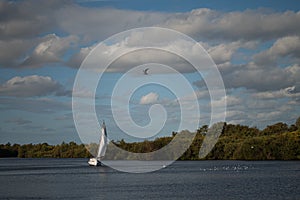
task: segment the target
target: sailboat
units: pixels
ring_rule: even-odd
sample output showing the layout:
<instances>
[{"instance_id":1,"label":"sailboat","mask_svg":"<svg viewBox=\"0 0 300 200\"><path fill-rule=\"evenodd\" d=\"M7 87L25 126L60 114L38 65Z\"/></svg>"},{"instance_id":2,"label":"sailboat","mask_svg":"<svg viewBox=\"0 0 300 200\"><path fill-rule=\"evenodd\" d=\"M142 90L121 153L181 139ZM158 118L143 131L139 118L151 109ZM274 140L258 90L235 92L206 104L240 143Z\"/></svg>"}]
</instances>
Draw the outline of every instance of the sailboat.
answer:
<instances>
[{"instance_id":1,"label":"sailboat","mask_svg":"<svg viewBox=\"0 0 300 200\"><path fill-rule=\"evenodd\" d=\"M107 147L107 135L105 122L103 120L103 123L101 129L101 136L100 138L99 145L96 158L90 158L88 162L89 165L92 166L101 166L102 164L101 160L105 155L105 154Z\"/></svg>"}]
</instances>

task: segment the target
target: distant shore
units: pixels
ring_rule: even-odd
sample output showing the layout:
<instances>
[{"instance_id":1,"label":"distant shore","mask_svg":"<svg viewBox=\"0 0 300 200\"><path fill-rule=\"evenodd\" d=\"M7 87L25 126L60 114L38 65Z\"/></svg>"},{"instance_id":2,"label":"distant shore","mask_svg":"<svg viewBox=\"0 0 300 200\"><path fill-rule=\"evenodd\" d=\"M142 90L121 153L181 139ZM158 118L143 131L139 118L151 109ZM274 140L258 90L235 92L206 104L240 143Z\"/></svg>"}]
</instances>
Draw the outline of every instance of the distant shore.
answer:
<instances>
[{"instance_id":1,"label":"distant shore","mask_svg":"<svg viewBox=\"0 0 300 200\"><path fill-rule=\"evenodd\" d=\"M178 160L300 160L300 130L298 122L300 122L299 117L295 125L289 126L281 122L268 126L264 129L260 130L254 127L250 127L241 125L225 124L223 131L216 144L209 154L203 159L199 159L199 152L208 127L205 125L198 129L195 137L191 145L186 151ZM46 143L38 144L11 144L9 143L0 145L0 157L39 158L87 158L91 157L97 149L98 145L93 143L88 145L80 144L74 142L64 143L56 145L50 145ZM169 143L179 133L173 132L172 136L157 138L152 141L135 142L131 143L123 141L112 141L109 145L113 144L129 152L144 153L156 151ZM124 155L119 155L108 151L105 159L114 160L124 159Z\"/></svg>"}]
</instances>

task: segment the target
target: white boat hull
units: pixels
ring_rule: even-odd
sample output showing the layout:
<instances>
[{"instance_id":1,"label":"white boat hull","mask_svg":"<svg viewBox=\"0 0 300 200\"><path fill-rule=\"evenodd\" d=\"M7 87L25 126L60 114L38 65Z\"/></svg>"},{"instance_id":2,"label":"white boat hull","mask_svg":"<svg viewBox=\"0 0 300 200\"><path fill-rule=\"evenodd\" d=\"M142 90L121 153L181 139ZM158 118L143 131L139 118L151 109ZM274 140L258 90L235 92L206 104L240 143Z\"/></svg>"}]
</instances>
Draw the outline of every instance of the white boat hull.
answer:
<instances>
[{"instance_id":1,"label":"white boat hull","mask_svg":"<svg viewBox=\"0 0 300 200\"><path fill-rule=\"evenodd\" d=\"M92 166L101 166L102 165L101 162L102 161L100 161L95 158L90 158L90 160L88 162L89 165Z\"/></svg>"}]
</instances>

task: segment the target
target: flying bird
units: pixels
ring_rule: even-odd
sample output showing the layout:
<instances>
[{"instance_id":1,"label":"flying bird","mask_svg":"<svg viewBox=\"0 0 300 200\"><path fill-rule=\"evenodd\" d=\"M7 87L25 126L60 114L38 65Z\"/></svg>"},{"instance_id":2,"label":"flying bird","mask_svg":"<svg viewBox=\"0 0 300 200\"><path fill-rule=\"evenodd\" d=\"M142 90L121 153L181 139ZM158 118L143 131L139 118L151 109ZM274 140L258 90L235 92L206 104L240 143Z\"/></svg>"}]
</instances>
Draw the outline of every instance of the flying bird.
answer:
<instances>
[{"instance_id":1,"label":"flying bird","mask_svg":"<svg viewBox=\"0 0 300 200\"><path fill-rule=\"evenodd\" d=\"M148 72L149 68L147 68L143 70L144 74L144 75L148 75Z\"/></svg>"}]
</instances>

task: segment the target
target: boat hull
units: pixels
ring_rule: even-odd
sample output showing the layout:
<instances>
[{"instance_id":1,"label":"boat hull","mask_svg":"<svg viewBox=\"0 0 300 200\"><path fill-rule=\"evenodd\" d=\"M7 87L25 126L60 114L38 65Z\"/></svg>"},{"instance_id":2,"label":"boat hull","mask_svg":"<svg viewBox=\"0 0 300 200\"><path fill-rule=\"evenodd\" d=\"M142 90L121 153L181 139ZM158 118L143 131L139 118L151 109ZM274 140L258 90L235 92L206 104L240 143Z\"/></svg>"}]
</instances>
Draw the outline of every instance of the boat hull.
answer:
<instances>
[{"instance_id":1,"label":"boat hull","mask_svg":"<svg viewBox=\"0 0 300 200\"><path fill-rule=\"evenodd\" d=\"M89 166L102 166L101 160L100 162L99 160L95 158L91 158L88 162Z\"/></svg>"}]
</instances>

